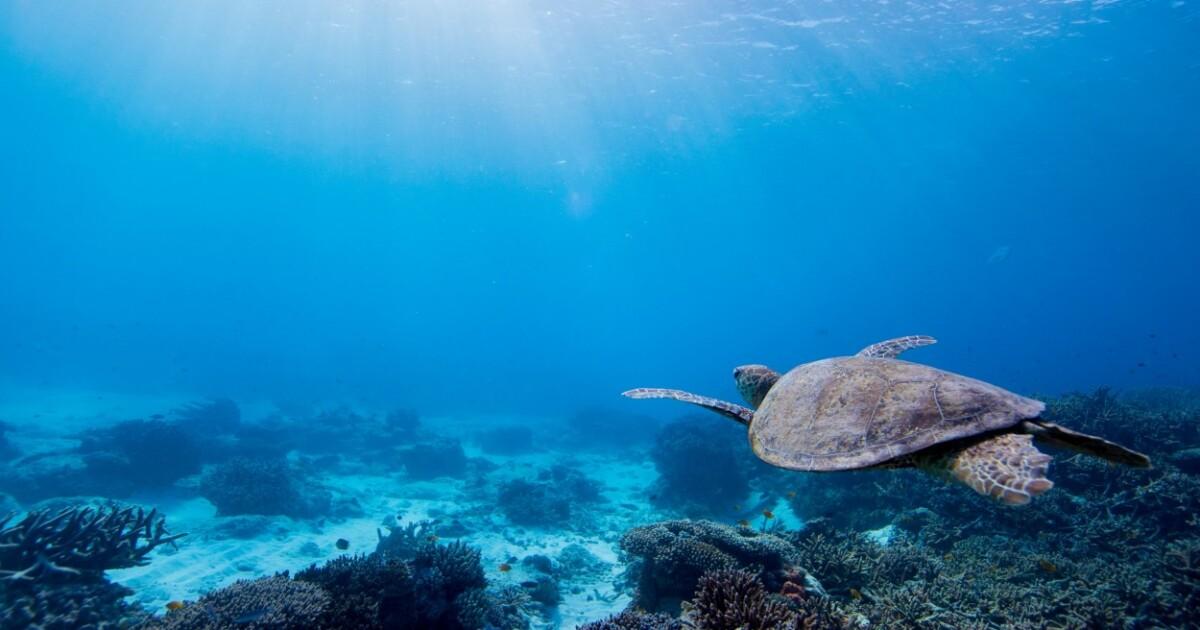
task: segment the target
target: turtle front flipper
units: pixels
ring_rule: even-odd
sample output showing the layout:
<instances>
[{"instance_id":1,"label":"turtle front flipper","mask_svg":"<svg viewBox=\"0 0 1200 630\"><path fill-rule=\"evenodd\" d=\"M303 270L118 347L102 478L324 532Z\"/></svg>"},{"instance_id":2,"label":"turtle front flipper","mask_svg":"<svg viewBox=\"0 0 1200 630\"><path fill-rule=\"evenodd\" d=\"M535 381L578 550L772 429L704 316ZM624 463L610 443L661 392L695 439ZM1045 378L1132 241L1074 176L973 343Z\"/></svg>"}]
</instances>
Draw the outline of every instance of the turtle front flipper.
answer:
<instances>
[{"instance_id":1,"label":"turtle front flipper","mask_svg":"<svg viewBox=\"0 0 1200 630\"><path fill-rule=\"evenodd\" d=\"M967 485L980 494L992 497L1008 505L1022 505L1053 487L1054 483L1046 478L1047 469L1052 457L1037 450L1032 444L1032 435L1004 433L973 444L959 451L951 453L937 462L954 479Z\"/></svg>"},{"instance_id":2,"label":"turtle front flipper","mask_svg":"<svg viewBox=\"0 0 1200 630\"><path fill-rule=\"evenodd\" d=\"M703 407L748 426L753 418L753 411L742 406L712 398L700 396L680 390L656 388L637 388L622 393L623 396L635 399L673 399Z\"/></svg>"},{"instance_id":3,"label":"turtle front flipper","mask_svg":"<svg viewBox=\"0 0 1200 630\"><path fill-rule=\"evenodd\" d=\"M871 358L895 358L909 349L931 345L938 342L933 337L922 335L910 335L875 343L859 351L855 356Z\"/></svg>"},{"instance_id":4,"label":"turtle front flipper","mask_svg":"<svg viewBox=\"0 0 1200 630\"><path fill-rule=\"evenodd\" d=\"M1078 432L1041 419L1022 422L1021 429L1038 439L1054 446L1080 452L1113 462L1139 468L1149 468L1152 462L1148 456L1100 437Z\"/></svg>"}]
</instances>

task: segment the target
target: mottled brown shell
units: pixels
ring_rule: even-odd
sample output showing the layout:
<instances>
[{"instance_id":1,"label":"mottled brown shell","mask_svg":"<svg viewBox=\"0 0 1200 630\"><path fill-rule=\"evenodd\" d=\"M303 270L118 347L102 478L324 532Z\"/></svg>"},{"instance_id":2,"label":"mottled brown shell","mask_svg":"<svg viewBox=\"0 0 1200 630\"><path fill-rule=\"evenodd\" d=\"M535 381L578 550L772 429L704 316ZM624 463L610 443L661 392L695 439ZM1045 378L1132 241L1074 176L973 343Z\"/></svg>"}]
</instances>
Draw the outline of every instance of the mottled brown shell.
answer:
<instances>
[{"instance_id":1,"label":"mottled brown shell","mask_svg":"<svg viewBox=\"0 0 1200 630\"><path fill-rule=\"evenodd\" d=\"M887 358L840 357L803 364L784 375L771 389L755 413L748 432L753 451L766 462L783 468L808 471L835 471L869 467L949 441L1011 427L1024 420L1035 418L1044 410L1044 404L981 381L918 364Z\"/></svg>"}]
</instances>

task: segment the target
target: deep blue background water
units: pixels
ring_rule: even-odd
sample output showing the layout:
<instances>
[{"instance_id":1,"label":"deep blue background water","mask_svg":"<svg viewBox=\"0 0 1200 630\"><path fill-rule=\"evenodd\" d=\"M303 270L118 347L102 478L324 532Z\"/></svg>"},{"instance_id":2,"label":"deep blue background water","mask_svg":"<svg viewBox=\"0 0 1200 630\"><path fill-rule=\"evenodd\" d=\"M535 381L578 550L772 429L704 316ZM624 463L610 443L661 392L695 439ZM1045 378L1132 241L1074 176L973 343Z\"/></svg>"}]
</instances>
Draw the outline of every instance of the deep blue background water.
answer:
<instances>
[{"instance_id":1,"label":"deep blue background water","mask_svg":"<svg viewBox=\"0 0 1200 630\"><path fill-rule=\"evenodd\" d=\"M359 400L416 406L428 412L515 411L555 413L594 403L622 404L616 393L633 386L672 386L732 398L731 367L756 361L782 368L907 333L935 334L942 343L910 357L1030 393L1200 382L1200 333L1196 325L1200 213L1200 5L1190 2L966 3L636 3L552 2L367 4L271 3L4 3L0 15L0 391L32 386L301 400Z\"/></svg>"}]
</instances>

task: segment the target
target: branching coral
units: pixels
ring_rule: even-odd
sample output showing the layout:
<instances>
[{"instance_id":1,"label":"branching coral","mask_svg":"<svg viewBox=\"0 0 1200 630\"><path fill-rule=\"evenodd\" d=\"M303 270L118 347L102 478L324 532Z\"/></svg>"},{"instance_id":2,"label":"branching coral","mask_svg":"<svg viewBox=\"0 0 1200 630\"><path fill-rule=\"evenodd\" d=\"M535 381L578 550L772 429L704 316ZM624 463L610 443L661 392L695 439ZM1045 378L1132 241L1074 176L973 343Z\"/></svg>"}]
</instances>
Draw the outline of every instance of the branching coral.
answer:
<instances>
[{"instance_id":1,"label":"branching coral","mask_svg":"<svg viewBox=\"0 0 1200 630\"><path fill-rule=\"evenodd\" d=\"M318 585L331 595L330 605L321 616L312 623L315 627L328 629L350 627L367 630L377 628L403 628L416 627L417 612L412 604L414 586L409 567L404 561L379 554L366 556L338 557L321 566L313 565L297 574L295 580Z\"/></svg>"},{"instance_id":2,"label":"branching coral","mask_svg":"<svg viewBox=\"0 0 1200 630\"><path fill-rule=\"evenodd\" d=\"M108 508L72 507L53 513L43 510L33 511L10 526L11 516L0 519L0 577L6 580L23 580L83 575L97 577L107 570L144 565L148 562L147 555L161 544L172 544L185 534L170 535L166 530L164 519L154 509L147 513L141 508Z\"/></svg>"},{"instance_id":3,"label":"branching coral","mask_svg":"<svg viewBox=\"0 0 1200 630\"><path fill-rule=\"evenodd\" d=\"M285 574L248 581L240 581L202 596L197 602L186 605L145 626L146 630L240 630L246 628L312 628L314 620L320 619L330 604L330 596L319 586L307 582L291 580Z\"/></svg>"},{"instance_id":4,"label":"branching coral","mask_svg":"<svg viewBox=\"0 0 1200 630\"><path fill-rule=\"evenodd\" d=\"M375 551L382 555L408 560L416 556L417 552L436 539L439 521L434 520L412 521L406 525L394 524L388 524L384 527L389 531L386 537L381 530L377 530L378 542Z\"/></svg>"},{"instance_id":5,"label":"branching coral","mask_svg":"<svg viewBox=\"0 0 1200 630\"><path fill-rule=\"evenodd\" d=\"M756 567L759 575L772 590L780 588L782 584L797 573L804 574L798 567L799 551L789 542L776 536L742 528L738 529L706 521L668 521L629 530L622 538L620 545L624 553L637 561L630 566L631 576L637 587L635 603L648 610L672 610L678 602L691 596L700 577L710 571Z\"/></svg>"},{"instance_id":6,"label":"branching coral","mask_svg":"<svg viewBox=\"0 0 1200 630\"><path fill-rule=\"evenodd\" d=\"M713 571L705 574L700 578L689 614L695 625L706 630L774 630L791 621L794 615L785 603L768 597L762 583L754 572L738 569Z\"/></svg>"},{"instance_id":7,"label":"branching coral","mask_svg":"<svg viewBox=\"0 0 1200 630\"><path fill-rule=\"evenodd\" d=\"M605 619L582 625L578 630L684 630L686 627L682 621L664 614L658 613L653 614L632 610L628 610Z\"/></svg>"},{"instance_id":8,"label":"branching coral","mask_svg":"<svg viewBox=\"0 0 1200 630\"><path fill-rule=\"evenodd\" d=\"M58 583L51 585L29 586L0 582L0 628L40 630L59 630L91 628L97 630L111 630L136 627L148 618L148 614L123 600L134 593L128 588L100 579L78 583Z\"/></svg>"}]
</instances>

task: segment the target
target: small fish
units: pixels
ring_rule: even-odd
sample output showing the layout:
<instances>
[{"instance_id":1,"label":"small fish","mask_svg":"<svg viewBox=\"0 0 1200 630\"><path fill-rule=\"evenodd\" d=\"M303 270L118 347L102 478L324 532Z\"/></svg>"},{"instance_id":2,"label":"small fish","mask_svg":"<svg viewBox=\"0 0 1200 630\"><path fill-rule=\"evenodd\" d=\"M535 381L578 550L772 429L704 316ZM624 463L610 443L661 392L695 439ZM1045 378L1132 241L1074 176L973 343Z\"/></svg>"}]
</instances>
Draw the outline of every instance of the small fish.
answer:
<instances>
[{"instance_id":1,"label":"small fish","mask_svg":"<svg viewBox=\"0 0 1200 630\"><path fill-rule=\"evenodd\" d=\"M733 511L740 512L742 509L742 505L736 503L733 509L735 510Z\"/></svg>"},{"instance_id":2,"label":"small fish","mask_svg":"<svg viewBox=\"0 0 1200 630\"><path fill-rule=\"evenodd\" d=\"M768 510L763 510L762 514L765 519L771 519L775 518L775 516L772 511Z\"/></svg>"},{"instance_id":3,"label":"small fish","mask_svg":"<svg viewBox=\"0 0 1200 630\"><path fill-rule=\"evenodd\" d=\"M349 548L350 544L349 540L342 538L338 538L335 543L336 548L340 550L346 550Z\"/></svg>"},{"instance_id":4,"label":"small fish","mask_svg":"<svg viewBox=\"0 0 1200 630\"><path fill-rule=\"evenodd\" d=\"M850 588L849 593L852 599L857 600L861 600L863 596L859 590L855 588Z\"/></svg>"},{"instance_id":5,"label":"small fish","mask_svg":"<svg viewBox=\"0 0 1200 630\"><path fill-rule=\"evenodd\" d=\"M1054 574L1058 572L1058 567L1052 562L1043 558L1038 560L1038 564L1041 569L1045 572L1049 574Z\"/></svg>"},{"instance_id":6,"label":"small fish","mask_svg":"<svg viewBox=\"0 0 1200 630\"><path fill-rule=\"evenodd\" d=\"M152 420L161 420L165 418L163 417L166 417L161 414L154 414L150 416L151 421Z\"/></svg>"},{"instance_id":7,"label":"small fish","mask_svg":"<svg viewBox=\"0 0 1200 630\"><path fill-rule=\"evenodd\" d=\"M505 573L511 571L512 567L509 563L501 563L498 568L500 572Z\"/></svg>"},{"instance_id":8,"label":"small fish","mask_svg":"<svg viewBox=\"0 0 1200 630\"><path fill-rule=\"evenodd\" d=\"M740 519L742 520L737 521L737 525L743 528L747 528L751 526L749 521L745 519Z\"/></svg>"},{"instance_id":9,"label":"small fish","mask_svg":"<svg viewBox=\"0 0 1200 630\"><path fill-rule=\"evenodd\" d=\"M426 537L427 542L428 541L434 543L438 542L439 539L437 535L432 535L432 534Z\"/></svg>"},{"instance_id":10,"label":"small fish","mask_svg":"<svg viewBox=\"0 0 1200 630\"><path fill-rule=\"evenodd\" d=\"M797 495L797 491L789 491L786 496L790 499L795 499Z\"/></svg>"},{"instance_id":11,"label":"small fish","mask_svg":"<svg viewBox=\"0 0 1200 630\"><path fill-rule=\"evenodd\" d=\"M181 601L177 600L173 600L168 602L165 606L168 611L173 611L181 609L185 607L185 604Z\"/></svg>"}]
</instances>

